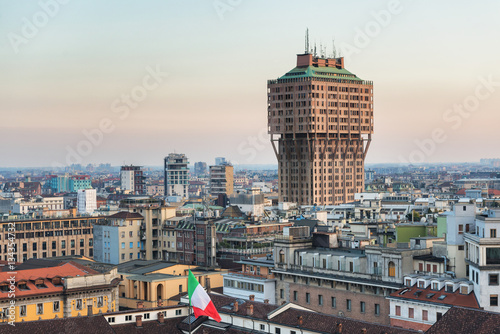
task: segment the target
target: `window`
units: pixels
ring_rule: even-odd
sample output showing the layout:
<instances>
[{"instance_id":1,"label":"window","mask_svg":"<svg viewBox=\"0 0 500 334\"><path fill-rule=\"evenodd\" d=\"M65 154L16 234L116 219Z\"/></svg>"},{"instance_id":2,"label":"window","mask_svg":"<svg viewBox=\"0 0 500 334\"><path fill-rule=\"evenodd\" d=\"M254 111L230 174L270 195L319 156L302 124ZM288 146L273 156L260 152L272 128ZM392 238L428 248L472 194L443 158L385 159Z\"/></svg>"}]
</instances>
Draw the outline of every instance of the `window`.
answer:
<instances>
[{"instance_id":1,"label":"window","mask_svg":"<svg viewBox=\"0 0 500 334\"><path fill-rule=\"evenodd\" d=\"M394 262L390 261L388 265L388 276L391 277L395 277L395 266Z\"/></svg>"},{"instance_id":2,"label":"window","mask_svg":"<svg viewBox=\"0 0 500 334\"><path fill-rule=\"evenodd\" d=\"M133 247L133 242L130 242L129 244L129 248L132 249Z\"/></svg>"},{"instance_id":3,"label":"window","mask_svg":"<svg viewBox=\"0 0 500 334\"><path fill-rule=\"evenodd\" d=\"M365 302L361 301L360 304L360 311L361 313L365 313Z\"/></svg>"},{"instance_id":4,"label":"window","mask_svg":"<svg viewBox=\"0 0 500 334\"><path fill-rule=\"evenodd\" d=\"M260 329L261 331L265 331L266 327L264 324L260 324Z\"/></svg>"},{"instance_id":5,"label":"window","mask_svg":"<svg viewBox=\"0 0 500 334\"><path fill-rule=\"evenodd\" d=\"M323 297L322 295L318 295L318 305L321 306L323 305Z\"/></svg>"},{"instance_id":6,"label":"window","mask_svg":"<svg viewBox=\"0 0 500 334\"><path fill-rule=\"evenodd\" d=\"M396 306L395 308L395 312L396 316L401 316L401 308L400 306Z\"/></svg>"},{"instance_id":7,"label":"window","mask_svg":"<svg viewBox=\"0 0 500 334\"><path fill-rule=\"evenodd\" d=\"M434 264L433 267L433 273L436 273L437 271L437 265Z\"/></svg>"},{"instance_id":8,"label":"window","mask_svg":"<svg viewBox=\"0 0 500 334\"><path fill-rule=\"evenodd\" d=\"M308 293L306 293L306 303L309 304L310 302L310 294Z\"/></svg>"},{"instance_id":9,"label":"window","mask_svg":"<svg viewBox=\"0 0 500 334\"><path fill-rule=\"evenodd\" d=\"M20 315L21 317L25 317L26 315L26 305L21 305L20 308Z\"/></svg>"},{"instance_id":10,"label":"window","mask_svg":"<svg viewBox=\"0 0 500 334\"><path fill-rule=\"evenodd\" d=\"M490 306L498 306L498 295L490 295Z\"/></svg>"},{"instance_id":11,"label":"window","mask_svg":"<svg viewBox=\"0 0 500 334\"><path fill-rule=\"evenodd\" d=\"M409 313L408 317L410 318L414 318L414 308L409 308Z\"/></svg>"},{"instance_id":12,"label":"window","mask_svg":"<svg viewBox=\"0 0 500 334\"><path fill-rule=\"evenodd\" d=\"M47 250L47 242L42 242L42 250Z\"/></svg>"},{"instance_id":13,"label":"window","mask_svg":"<svg viewBox=\"0 0 500 334\"><path fill-rule=\"evenodd\" d=\"M71 248L75 248L75 240L71 240L70 242Z\"/></svg>"},{"instance_id":14,"label":"window","mask_svg":"<svg viewBox=\"0 0 500 334\"><path fill-rule=\"evenodd\" d=\"M178 310L176 310L176 315L182 315L182 310L180 309Z\"/></svg>"},{"instance_id":15,"label":"window","mask_svg":"<svg viewBox=\"0 0 500 334\"><path fill-rule=\"evenodd\" d=\"M125 248L125 244L123 241L121 244L121 248L124 249Z\"/></svg>"},{"instance_id":16,"label":"window","mask_svg":"<svg viewBox=\"0 0 500 334\"><path fill-rule=\"evenodd\" d=\"M283 299L284 297L284 289L280 289L280 298Z\"/></svg>"},{"instance_id":17,"label":"window","mask_svg":"<svg viewBox=\"0 0 500 334\"><path fill-rule=\"evenodd\" d=\"M144 315L144 319L150 319L150 313L145 313Z\"/></svg>"},{"instance_id":18,"label":"window","mask_svg":"<svg viewBox=\"0 0 500 334\"><path fill-rule=\"evenodd\" d=\"M66 248L66 242L67 241L63 240L61 242L61 248L64 249Z\"/></svg>"},{"instance_id":19,"label":"window","mask_svg":"<svg viewBox=\"0 0 500 334\"><path fill-rule=\"evenodd\" d=\"M125 238L125 232L121 232L121 238Z\"/></svg>"},{"instance_id":20,"label":"window","mask_svg":"<svg viewBox=\"0 0 500 334\"><path fill-rule=\"evenodd\" d=\"M497 274L489 274L489 285L499 285L499 275Z\"/></svg>"},{"instance_id":21,"label":"window","mask_svg":"<svg viewBox=\"0 0 500 334\"><path fill-rule=\"evenodd\" d=\"M458 234L463 234L464 226L460 224L459 226L458 224Z\"/></svg>"},{"instance_id":22,"label":"window","mask_svg":"<svg viewBox=\"0 0 500 334\"><path fill-rule=\"evenodd\" d=\"M60 310L60 305L59 301L54 301L53 304L53 312L59 312Z\"/></svg>"},{"instance_id":23,"label":"window","mask_svg":"<svg viewBox=\"0 0 500 334\"><path fill-rule=\"evenodd\" d=\"M279 328L275 328L275 334L281 334L281 329Z\"/></svg>"},{"instance_id":24,"label":"window","mask_svg":"<svg viewBox=\"0 0 500 334\"><path fill-rule=\"evenodd\" d=\"M97 296L97 307L99 308L103 307L104 303L103 302L103 296L99 296L98 298Z\"/></svg>"},{"instance_id":25,"label":"window","mask_svg":"<svg viewBox=\"0 0 500 334\"><path fill-rule=\"evenodd\" d=\"M179 293L183 292L183 288L182 284L180 285L179 286Z\"/></svg>"},{"instance_id":26,"label":"window","mask_svg":"<svg viewBox=\"0 0 500 334\"><path fill-rule=\"evenodd\" d=\"M133 237L133 231L129 231L129 237Z\"/></svg>"},{"instance_id":27,"label":"window","mask_svg":"<svg viewBox=\"0 0 500 334\"><path fill-rule=\"evenodd\" d=\"M115 323L115 317L109 317L108 319L108 323Z\"/></svg>"},{"instance_id":28,"label":"window","mask_svg":"<svg viewBox=\"0 0 500 334\"><path fill-rule=\"evenodd\" d=\"M422 310L422 318L424 321L428 321L428 311L426 310Z\"/></svg>"},{"instance_id":29,"label":"window","mask_svg":"<svg viewBox=\"0 0 500 334\"><path fill-rule=\"evenodd\" d=\"M346 309L349 311L351 311L351 301L350 299L346 299Z\"/></svg>"},{"instance_id":30,"label":"window","mask_svg":"<svg viewBox=\"0 0 500 334\"><path fill-rule=\"evenodd\" d=\"M336 308L336 297L331 297L331 304L332 308Z\"/></svg>"},{"instance_id":31,"label":"window","mask_svg":"<svg viewBox=\"0 0 500 334\"><path fill-rule=\"evenodd\" d=\"M56 247L56 241L52 241L52 249L55 249Z\"/></svg>"},{"instance_id":32,"label":"window","mask_svg":"<svg viewBox=\"0 0 500 334\"><path fill-rule=\"evenodd\" d=\"M449 286L447 283L446 288L446 292L452 293L453 291L453 285L449 284Z\"/></svg>"},{"instance_id":33,"label":"window","mask_svg":"<svg viewBox=\"0 0 500 334\"><path fill-rule=\"evenodd\" d=\"M125 260L125 254L123 254L125 253L121 254L121 259L124 260Z\"/></svg>"},{"instance_id":34,"label":"window","mask_svg":"<svg viewBox=\"0 0 500 334\"><path fill-rule=\"evenodd\" d=\"M374 312L376 316L380 315L380 304L375 304L375 312Z\"/></svg>"},{"instance_id":35,"label":"window","mask_svg":"<svg viewBox=\"0 0 500 334\"><path fill-rule=\"evenodd\" d=\"M293 291L293 297L294 301L297 301L298 293L297 291Z\"/></svg>"},{"instance_id":36,"label":"window","mask_svg":"<svg viewBox=\"0 0 500 334\"><path fill-rule=\"evenodd\" d=\"M433 282L432 285L432 290L439 290L439 283L437 282Z\"/></svg>"},{"instance_id":37,"label":"window","mask_svg":"<svg viewBox=\"0 0 500 334\"><path fill-rule=\"evenodd\" d=\"M497 236L496 229L490 229L490 238L496 238Z\"/></svg>"},{"instance_id":38,"label":"window","mask_svg":"<svg viewBox=\"0 0 500 334\"><path fill-rule=\"evenodd\" d=\"M43 303L37 303L36 309L37 311L36 310L37 315L39 315L43 314Z\"/></svg>"},{"instance_id":39,"label":"window","mask_svg":"<svg viewBox=\"0 0 500 334\"><path fill-rule=\"evenodd\" d=\"M83 305L82 303L82 299L77 299L76 302L76 310L82 310Z\"/></svg>"},{"instance_id":40,"label":"window","mask_svg":"<svg viewBox=\"0 0 500 334\"><path fill-rule=\"evenodd\" d=\"M468 294L468 286L460 286L460 294Z\"/></svg>"},{"instance_id":41,"label":"window","mask_svg":"<svg viewBox=\"0 0 500 334\"><path fill-rule=\"evenodd\" d=\"M131 321L132 319L132 315L126 315L125 317L125 321Z\"/></svg>"},{"instance_id":42,"label":"window","mask_svg":"<svg viewBox=\"0 0 500 334\"><path fill-rule=\"evenodd\" d=\"M405 285L408 287L412 286L411 285L411 279L406 279L405 281Z\"/></svg>"},{"instance_id":43,"label":"window","mask_svg":"<svg viewBox=\"0 0 500 334\"><path fill-rule=\"evenodd\" d=\"M423 264L421 261L419 264L419 271L423 271Z\"/></svg>"},{"instance_id":44,"label":"window","mask_svg":"<svg viewBox=\"0 0 500 334\"><path fill-rule=\"evenodd\" d=\"M428 272L432 271L431 270L431 264L428 264L426 265L427 271Z\"/></svg>"}]
</instances>

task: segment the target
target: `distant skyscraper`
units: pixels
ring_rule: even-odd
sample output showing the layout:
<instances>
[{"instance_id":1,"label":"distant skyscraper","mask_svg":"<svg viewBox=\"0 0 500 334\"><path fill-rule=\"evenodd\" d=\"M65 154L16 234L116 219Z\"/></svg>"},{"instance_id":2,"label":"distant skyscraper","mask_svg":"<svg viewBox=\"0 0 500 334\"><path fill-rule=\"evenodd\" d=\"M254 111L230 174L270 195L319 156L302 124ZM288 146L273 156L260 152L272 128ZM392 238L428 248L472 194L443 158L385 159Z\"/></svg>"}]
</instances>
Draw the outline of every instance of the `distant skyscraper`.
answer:
<instances>
[{"instance_id":1,"label":"distant skyscraper","mask_svg":"<svg viewBox=\"0 0 500 334\"><path fill-rule=\"evenodd\" d=\"M371 141L373 130L373 81L364 81L345 69L343 58L323 58L306 52L297 56L297 66L278 79L268 81L268 130L279 165L279 200L286 202L296 202L301 205L329 205L354 201L354 193L364 191L364 160Z\"/></svg>"},{"instance_id":2,"label":"distant skyscraper","mask_svg":"<svg viewBox=\"0 0 500 334\"><path fill-rule=\"evenodd\" d=\"M121 186L122 190L128 190L135 194L145 194L145 177L143 176L143 172L140 166L135 166L129 165L131 166L122 166L120 172Z\"/></svg>"},{"instance_id":3,"label":"distant skyscraper","mask_svg":"<svg viewBox=\"0 0 500 334\"><path fill-rule=\"evenodd\" d=\"M204 162L196 162L194 166L194 168L195 174L200 175L206 174L207 170L207 164Z\"/></svg>"},{"instance_id":4,"label":"distant skyscraper","mask_svg":"<svg viewBox=\"0 0 500 334\"><path fill-rule=\"evenodd\" d=\"M189 195L188 191L189 189L189 179L188 158L184 154L170 153L164 160L165 192L165 196L180 196L183 198L187 199Z\"/></svg>"},{"instance_id":5,"label":"distant skyscraper","mask_svg":"<svg viewBox=\"0 0 500 334\"><path fill-rule=\"evenodd\" d=\"M223 157L216 157L215 160L215 165L223 165L227 163L225 158Z\"/></svg>"}]
</instances>

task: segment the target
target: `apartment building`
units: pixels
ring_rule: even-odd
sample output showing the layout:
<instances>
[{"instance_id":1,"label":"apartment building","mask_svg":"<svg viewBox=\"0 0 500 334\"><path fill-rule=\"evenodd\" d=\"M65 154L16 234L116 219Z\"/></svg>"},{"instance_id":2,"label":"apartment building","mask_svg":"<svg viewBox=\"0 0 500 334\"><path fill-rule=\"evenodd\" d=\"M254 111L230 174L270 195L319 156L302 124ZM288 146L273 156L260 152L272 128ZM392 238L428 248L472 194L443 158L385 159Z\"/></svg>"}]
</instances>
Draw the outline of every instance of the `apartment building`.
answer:
<instances>
[{"instance_id":1,"label":"apartment building","mask_svg":"<svg viewBox=\"0 0 500 334\"><path fill-rule=\"evenodd\" d=\"M64 197L38 196L28 200L24 200L16 201L12 204L12 213L22 214L26 214L32 211L36 211L41 209L56 210L64 210Z\"/></svg>"},{"instance_id":2,"label":"apartment building","mask_svg":"<svg viewBox=\"0 0 500 334\"><path fill-rule=\"evenodd\" d=\"M137 194L139 195L144 194L145 190L145 177L143 174L142 168L139 166L135 166L132 165L128 166L122 166L120 172L121 189L124 190L129 191L133 194Z\"/></svg>"},{"instance_id":3,"label":"apartment building","mask_svg":"<svg viewBox=\"0 0 500 334\"><path fill-rule=\"evenodd\" d=\"M400 249L389 247L367 246L362 249L344 248L338 247L338 237L336 233L326 232L318 232L309 237L309 227L294 227L285 232L284 236L276 238L274 243L275 267L272 271L277 279L277 286L276 297L277 304L284 302L292 302L319 312L332 313L351 318L384 324L389 324L389 302L386 297L403 286L403 278L406 273L413 273L413 256L419 255L430 254L431 249ZM298 236L296 231L302 231Z\"/></svg>"},{"instance_id":4,"label":"apartment building","mask_svg":"<svg viewBox=\"0 0 500 334\"><path fill-rule=\"evenodd\" d=\"M178 196L184 199L189 199L189 170L188 166L189 162L185 154L172 153L164 158L164 184L165 196Z\"/></svg>"},{"instance_id":5,"label":"apartment building","mask_svg":"<svg viewBox=\"0 0 500 334\"><path fill-rule=\"evenodd\" d=\"M10 297L11 283L10 279L12 274L8 272L0 272L0 306L4 314L11 314L10 309L13 304L15 314L15 322L22 322L47 319L76 317L99 312L104 313L118 311L118 284L120 279L115 268L108 271L100 272L72 261L39 268L23 269L23 265L16 268L15 281L15 295L14 299ZM14 300L14 304L10 302Z\"/></svg>"},{"instance_id":6,"label":"apartment building","mask_svg":"<svg viewBox=\"0 0 500 334\"><path fill-rule=\"evenodd\" d=\"M304 54L297 55L297 67L275 80L268 80L268 111L268 131L278 163L279 179L279 202L295 202L301 205L330 205L354 201L354 194L364 192L364 161L373 135L373 82L360 79L344 67L344 58L325 58L310 54L307 49Z\"/></svg>"},{"instance_id":7,"label":"apartment building","mask_svg":"<svg viewBox=\"0 0 500 334\"><path fill-rule=\"evenodd\" d=\"M8 260L9 228L14 226L15 230L15 235L14 242L16 246L16 251L13 257L19 262L23 262L31 258L41 258L72 255L80 255L92 258L94 253L93 234L93 225L103 220L103 218L97 217L69 217L65 218L52 218L33 220L24 220L0 222L0 224L3 236L0 241L0 257L5 260Z\"/></svg>"},{"instance_id":8,"label":"apartment building","mask_svg":"<svg viewBox=\"0 0 500 334\"><path fill-rule=\"evenodd\" d=\"M465 246L465 261L469 268L469 278L474 284L474 292L481 308L489 311L500 312L499 298L500 292L500 210L494 210L490 209L483 215L477 215L475 222L475 229L470 230L464 234Z\"/></svg>"},{"instance_id":9,"label":"apartment building","mask_svg":"<svg viewBox=\"0 0 500 334\"><path fill-rule=\"evenodd\" d=\"M119 212L104 219L94 224L94 228L93 232L94 238L94 260L104 263L117 264L135 259L141 259L141 250L144 250L145 239L143 239L144 234L140 227L144 222L144 217L138 213L130 212Z\"/></svg>"},{"instance_id":10,"label":"apartment building","mask_svg":"<svg viewBox=\"0 0 500 334\"><path fill-rule=\"evenodd\" d=\"M228 196L233 194L234 188L234 169L232 165L226 164L222 164L220 165L210 166L209 168L210 180L209 178L210 195L216 196L220 194L224 194Z\"/></svg>"},{"instance_id":11,"label":"apartment building","mask_svg":"<svg viewBox=\"0 0 500 334\"><path fill-rule=\"evenodd\" d=\"M194 221L186 221L178 224L175 230L177 247L176 251L178 263L207 267L217 267L216 256L216 227L213 221L202 219L197 219Z\"/></svg>"},{"instance_id":12,"label":"apartment building","mask_svg":"<svg viewBox=\"0 0 500 334\"><path fill-rule=\"evenodd\" d=\"M95 189L80 189L77 193L77 210L79 214L93 214L94 211L97 210L97 195Z\"/></svg>"}]
</instances>

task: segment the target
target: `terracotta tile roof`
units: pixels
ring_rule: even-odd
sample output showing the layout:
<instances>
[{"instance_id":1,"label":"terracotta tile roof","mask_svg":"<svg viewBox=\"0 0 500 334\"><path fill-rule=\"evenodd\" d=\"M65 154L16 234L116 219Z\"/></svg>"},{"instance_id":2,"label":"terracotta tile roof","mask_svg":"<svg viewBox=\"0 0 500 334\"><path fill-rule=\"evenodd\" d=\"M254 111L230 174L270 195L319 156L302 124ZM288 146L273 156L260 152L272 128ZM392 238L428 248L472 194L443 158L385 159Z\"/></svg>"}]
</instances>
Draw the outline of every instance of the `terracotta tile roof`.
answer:
<instances>
[{"instance_id":1,"label":"terracotta tile roof","mask_svg":"<svg viewBox=\"0 0 500 334\"><path fill-rule=\"evenodd\" d=\"M0 334L23 334L27 333L34 334L62 333L81 334L114 334L114 331L103 316L93 316L91 317L79 317L44 320L37 321L19 322L12 326L5 323L0 324Z\"/></svg>"},{"instance_id":2,"label":"terracotta tile roof","mask_svg":"<svg viewBox=\"0 0 500 334\"><path fill-rule=\"evenodd\" d=\"M135 319L134 317L134 322L128 323L128 324L112 325L112 330L117 334L129 334L138 333L151 334L162 333L167 334L182 333L177 327L184 318L185 317L175 318L165 319L165 321L162 325L158 320L147 321L143 321L142 327L136 327Z\"/></svg>"},{"instance_id":3,"label":"terracotta tile roof","mask_svg":"<svg viewBox=\"0 0 500 334\"><path fill-rule=\"evenodd\" d=\"M16 297L24 297L34 295L51 293L63 291L63 285L53 285L50 280L57 277L71 277L93 275L100 274L94 270L71 261L57 266L43 268L20 270L15 274L16 280L17 283L25 281L28 289L24 290L16 289ZM12 275L7 272L0 272L0 284L8 283L8 280ZM0 291L0 299L8 298L9 291ZM44 287L37 287L34 282L39 279L43 281Z\"/></svg>"},{"instance_id":4,"label":"terracotta tile roof","mask_svg":"<svg viewBox=\"0 0 500 334\"><path fill-rule=\"evenodd\" d=\"M416 284L411 287L398 290L390 295L391 298L419 301L427 303L435 303L453 306L460 306L472 308L479 308L478 302L473 291L468 294L460 294L459 289L451 293L445 291L445 287L439 290L432 290L430 284L426 289L418 288ZM439 299L441 296L447 296L443 299ZM420 293L416 293L417 291L421 291ZM406 290L403 294L402 292Z\"/></svg>"},{"instance_id":5,"label":"terracotta tile roof","mask_svg":"<svg viewBox=\"0 0 500 334\"><path fill-rule=\"evenodd\" d=\"M132 212L122 211L115 214L108 216L108 218L115 219L143 219L144 217L138 213Z\"/></svg>"},{"instance_id":6,"label":"terracotta tile roof","mask_svg":"<svg viewBox=\"0 0 500 334\"><path fill-rule=\"evenodd\" d=\"M428 334L460 333L475 334L500 334L500 314L498 313L490 312L482 310L459 307L453 307L425 333Z\"/></svg>"}]
</instances>

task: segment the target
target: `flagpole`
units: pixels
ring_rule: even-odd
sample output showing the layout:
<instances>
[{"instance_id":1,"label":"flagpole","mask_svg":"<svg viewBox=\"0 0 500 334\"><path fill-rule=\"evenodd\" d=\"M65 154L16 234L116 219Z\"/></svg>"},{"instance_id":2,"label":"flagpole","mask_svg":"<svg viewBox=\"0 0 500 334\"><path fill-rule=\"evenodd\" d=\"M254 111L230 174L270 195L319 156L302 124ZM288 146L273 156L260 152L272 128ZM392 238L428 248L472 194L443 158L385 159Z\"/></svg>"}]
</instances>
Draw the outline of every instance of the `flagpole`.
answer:
<instances>
[{"instance_id":1,"label":"flagpole","mask_svg":"<svg viewBox=\"0 0 500 334\"><path fill-rule=\"evenodd\" d=\"M192 310L191 305L191 299L189 295L189 274L188 276L187 288L188 294L189 303L188 312L188 316L189 330L189 334L192 334L191 329L191 314Z\"/></svg>"}]
</instances>

